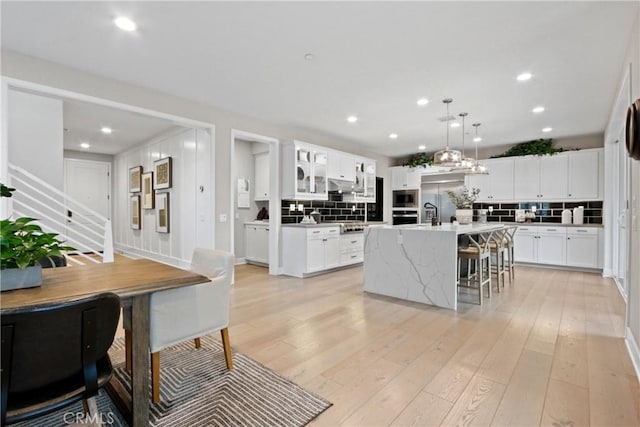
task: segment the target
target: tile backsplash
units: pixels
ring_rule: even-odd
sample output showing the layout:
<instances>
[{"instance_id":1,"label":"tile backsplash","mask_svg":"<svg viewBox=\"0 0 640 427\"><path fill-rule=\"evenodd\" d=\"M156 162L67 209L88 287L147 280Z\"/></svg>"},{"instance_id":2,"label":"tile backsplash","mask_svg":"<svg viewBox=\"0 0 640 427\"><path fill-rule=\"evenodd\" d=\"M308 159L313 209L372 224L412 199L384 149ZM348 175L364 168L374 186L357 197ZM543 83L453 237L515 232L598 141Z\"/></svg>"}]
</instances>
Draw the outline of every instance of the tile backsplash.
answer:
<instances>
[{"instance_id":1,"label":"tile backsplash","mask_svg":"<svg viewBox=\"0 0 640 427\"><path fill-rule=\"evenodd\" d=\"M321 222L334 222L341 221L348 222L365 220L365 203L348 202L342 201L342 195L335 193L329 193L329 201L306 201L282 200L281 205L282 219L282 223L299 223L304 215L309 215L312 211L317 210L321 215ZM297 207L301 203L304 207L304 212L298 212ZM289 209L291 204L296 204L296 210L291 212Z\"/></svg>"},{"instance_id":2,"label":"tile backsplash","mask_svg":"<svg viewBox=\"0 0 640 427\"><path fill-rule=\"evenodd\" d=\"M474 203L474 220L477 220L477 209L487 209L490 205L494 208L492 214L487 216L487 221L510 222L515 222L515 209L524 209L529 212L532 206L536 205L536 216L532 222L556 223L560 223L563 209L572 209L579 206L584 206L584 224L602 224L602 201L589 201L581 202L577 201L565 202L537 202L523 202L515 203L511 202L499 203Z\"/></svg>"}]
</instances>

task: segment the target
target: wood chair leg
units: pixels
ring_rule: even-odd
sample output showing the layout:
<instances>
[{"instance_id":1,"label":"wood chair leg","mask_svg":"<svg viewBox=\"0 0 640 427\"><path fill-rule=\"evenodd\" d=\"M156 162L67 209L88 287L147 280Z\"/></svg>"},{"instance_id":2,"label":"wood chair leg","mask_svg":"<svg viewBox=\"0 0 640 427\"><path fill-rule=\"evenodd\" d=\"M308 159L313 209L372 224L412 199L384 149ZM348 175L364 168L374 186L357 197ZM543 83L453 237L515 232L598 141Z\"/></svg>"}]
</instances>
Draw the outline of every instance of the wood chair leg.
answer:
<instances>
[{"instance_id":1,"label":"wood chair leg","mask_svg":"<svg viewBox=\"0 0 640 427\"><path fill-rule=\"evenodd\" d=\"M128 372L131 372L132 366L132 361L131 363L132 357L132 342L131 331L125 329L125 367Z\"/></svg>"},{"instance_id":2,"label":"wood chair leg","mask_svg":"<svg viewBox=\"0 0 640 427\"><path fill-rule=\"evenodd\" d=\"M230 345L230 341L228 333L228 327L220 330L224 350L227 369L233 369L232 354Z\"/></svg>"},{"instance_id":3,"label":"wood chair leg","mask_svg":"<svg viewBox=\"0 0 640 427\"><path fill-rule=\"evenodd\" d=\"M151 361L152 379L151 377L152 385L152 401L154 404L159 403L160 399L160 352L151 353Z\"/></svg>"},{"instance_id":4,"label":"wood chair leg","mask_svg":"<svg viewBox=\"0 0 640 427\"><path fill-rule=\"evenodd\" d=\"M194 340L195 348L197 349L201 348L201 342L200 338L195 338Z\"/></svg>"}]
</instances>

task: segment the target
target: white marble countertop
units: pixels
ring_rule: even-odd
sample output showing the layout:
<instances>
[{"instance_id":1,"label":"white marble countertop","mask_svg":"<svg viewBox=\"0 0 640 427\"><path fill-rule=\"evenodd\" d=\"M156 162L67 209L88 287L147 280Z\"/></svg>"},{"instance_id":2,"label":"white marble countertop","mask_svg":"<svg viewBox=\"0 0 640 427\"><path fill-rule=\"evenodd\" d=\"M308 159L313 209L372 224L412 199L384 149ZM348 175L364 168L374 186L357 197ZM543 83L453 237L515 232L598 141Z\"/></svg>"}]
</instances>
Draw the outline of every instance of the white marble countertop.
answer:
<instances>
[{"instance_id":1,"label":"white marble countertop","mask_svg":"<svg viewBox=\"0 0 640 427\"><path fill-rule=\"evenodd\" d=\"M284 223L283 222L282 227L296 227L305 228L326 227L340 227L340 224L336 223Z\"/></svg>"},{"instance_id":2,"label":"white marble countertop","mask_svg":"<svg viewBox=\"0 0 640 427\"><path fill-rule=\"evenodd\" d=\"M371 225L370 228L381 229L390 229L406 231L437 232L445 232L454 233L458 235L467 234L473 234L497 230L505 227L504 223L474 223L466 225L454 225L450 223L445 223L438 226L433 226L429 224L390 225Z\"/></svg>"},{"instance_id":3,"label":"white marble countertop","mask_svg":"<svg viewBox=\"0 0 640 427\"><path fill-rule=\"evenodd\" d=\"M245 221L244 224L247 225L269 225L269 220L255 220L251 221Z\"/></svg>"},{"instance_id":4,"label":"white marble countertop","mask_svg":"<svg viewBox=\"0 0 640 427\"><path fill-rule=\"evenodd\" d=\"M564 224L560 223L538 222L533 222L529 223L525 222L503 222L501 223L507 225L530 226L545 226L550 227L550 226L573 227L577 227L598 228L603 228L603 224Z\"/></svg>"}]
</instances>

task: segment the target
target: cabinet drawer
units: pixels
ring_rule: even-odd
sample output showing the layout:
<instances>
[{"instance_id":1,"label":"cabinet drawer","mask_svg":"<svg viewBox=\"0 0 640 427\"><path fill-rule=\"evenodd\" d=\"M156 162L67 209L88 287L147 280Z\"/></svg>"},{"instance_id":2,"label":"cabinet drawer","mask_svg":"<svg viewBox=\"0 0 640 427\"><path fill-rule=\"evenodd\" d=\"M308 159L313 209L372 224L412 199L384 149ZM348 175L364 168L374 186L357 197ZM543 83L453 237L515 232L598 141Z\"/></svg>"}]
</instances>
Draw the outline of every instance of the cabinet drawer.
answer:
<instances>
[{"instance_id":1,"label":"cabinet drawer","mask_svg":"<svg viewBox=\"0 0 640 427\"><path fill-rule=\"evenodd\" d=\"M363 254L362 250L357 252L353 252L341 253L340 261L340 265L344 265L361 262L363 261Z\"/></svg>"},{"instance_id":2,"label":"cabinet drawer","mask_svg":"<svg viewBox=\"0 0 640 427\"><path fill-rule=\"evenodd\" d=\"M572 228L568 228L567 233L569 235L584 235L597 236L598 234L598 229L594 227L594 228L570 227Z\"/></svg>"},{"instance_id":3,"label":"cabinet drawer","mask_svg":"<svg viewBox=\"0 0 640 427\"><path fill-rule=\"evenodd\" d=\"M357 249L362 251L363 247L364 238L362 234L353 234L351 235L341 235L340 240L340 246L341 252L349 251Z\"/></svg>"},{"instance_id":4,"label":"cabinet drawer","mask_svg":"<svg viewBox=\"0 0 640 427\"><path fill-rule=\"evenodd\" d=\"M541 235L546 234L559 235L563 235L567 233L566 227L541 226L538 226L538 233Z\"/></svg>"},{"instance_id":5,"label":"cabinet drawer","mask_svg":"<svg viewBox=\"0 0 640 427\"><path fill-rule=\"evenodd\" d=\"M316 228L311 228L307 229L307 238L322 237L332 236L335 235L339 235L339 227L318 227Z\"/></svg>"}]
</instances>

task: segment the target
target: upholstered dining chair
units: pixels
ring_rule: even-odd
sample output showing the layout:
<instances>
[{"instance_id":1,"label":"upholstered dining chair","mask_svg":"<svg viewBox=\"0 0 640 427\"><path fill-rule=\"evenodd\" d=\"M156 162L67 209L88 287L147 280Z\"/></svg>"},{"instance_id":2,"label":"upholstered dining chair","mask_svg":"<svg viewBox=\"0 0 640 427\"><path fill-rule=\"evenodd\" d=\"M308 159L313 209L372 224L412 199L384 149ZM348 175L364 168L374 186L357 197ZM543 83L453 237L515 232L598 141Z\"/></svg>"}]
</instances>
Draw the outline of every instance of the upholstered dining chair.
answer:
<instances>
[{"instance_id":1,"label":"upholstered dining chair","mask_svg":"<svg viewBox=\"0 0 640 427\"><path fill-rule=\"evenodd\" d=\"M211 282L153 293L150 298L150 342L152 381L152 401L157 404L160 400L160 350L187 340L194 340L196 348L200 348L200 337L220 330L227 369L233 369L230 341L228 333L229 315L229 294L233 277L234 255L225 251L196 248L193 253L191 270L210 278ZM126 351L126 368L130 369L130 356L131 346L130 321L126 309L124 319Z\"/></svg>"},{"instance_id":2,"label":"upholstered dining chair","mask_svg":"<svg viewBox=\"0 0 640 427\"><path fill-rule=\"evenodd\" d=\"M114 372L107 352L113 341L118 324L120 312L120 300L116 294L104 293L79 300L12 309L3 309L1 315L2 332L1 341L1 422L2 426L42 416L83 399L86 416L85 423L90 424L100 421L95 398L99 389L108 382Z\"/></svg>"}]
</instances>

